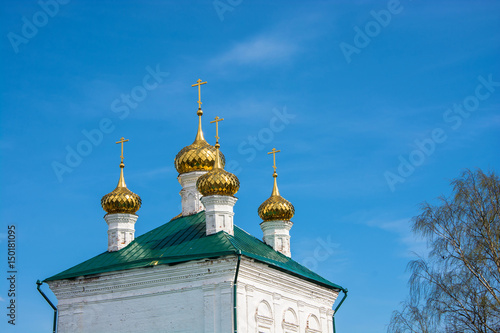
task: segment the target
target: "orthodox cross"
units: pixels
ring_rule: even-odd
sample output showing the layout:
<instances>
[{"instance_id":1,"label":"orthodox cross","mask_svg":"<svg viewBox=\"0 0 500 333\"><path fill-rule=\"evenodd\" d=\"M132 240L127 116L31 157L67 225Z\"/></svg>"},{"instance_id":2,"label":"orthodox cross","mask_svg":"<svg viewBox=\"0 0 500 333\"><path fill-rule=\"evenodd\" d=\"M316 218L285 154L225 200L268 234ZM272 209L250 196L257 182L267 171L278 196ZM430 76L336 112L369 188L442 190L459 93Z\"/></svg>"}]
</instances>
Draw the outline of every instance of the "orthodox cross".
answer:
<instances>
[{"instance_id":1,"label":"orthodox cross","mask_svg":"<svg viewBox=\"0 0 500 333\"><path fill-rule=\"evenodd\" d=\"M123 163L124 156L123 155L123 144L124 142L128 142L130 140L128 139L124 139L124 137L123 137L120 139L121 140L115 143L117 144L121 143L121 162Z\"/></svg>"},{"instance_id":2,"label":"orthodox cross","mask_svg":"<svg viewBox=\"0 0 500 333\"><path fill-rule=\"evenodd\" d=\"M273 148L272 151L267 153L268 154L273 154L273 164L274 172L276 172L276 165L275 154L281 151L279 150L275 150L277 149Z\"/></svg>"},{"instance_id":3,"label":"orthodox cross","mask_svg":"<svg viewBox=\"0 0 500 333\"><path fill-rule=\"evenodd\" d=\"M220 117L216 116L214 121L209 122L211 123L215 123L216 125L216 137L215 135L216 140L216 144L218 144L219 137L218 134L218 122L225 120L222 118L218 118Z\"/></svg>"},{"instance_id":4,"label":"orthodox cross","mask_svg":"<svg viewBox=\"0 0 500 333\"><path fill-rule=\"evenodd\" d=\"M197 84L193 84L192 87L198 86L198 90L199 98L197 102L199 105L199 109L201 109L201 103L202 105L201 98L201 86L202 84L206 84L207 83L206 81L204 82L203 83L201 79L198 79L197 82Z\"/></svg>"}]
</instances>

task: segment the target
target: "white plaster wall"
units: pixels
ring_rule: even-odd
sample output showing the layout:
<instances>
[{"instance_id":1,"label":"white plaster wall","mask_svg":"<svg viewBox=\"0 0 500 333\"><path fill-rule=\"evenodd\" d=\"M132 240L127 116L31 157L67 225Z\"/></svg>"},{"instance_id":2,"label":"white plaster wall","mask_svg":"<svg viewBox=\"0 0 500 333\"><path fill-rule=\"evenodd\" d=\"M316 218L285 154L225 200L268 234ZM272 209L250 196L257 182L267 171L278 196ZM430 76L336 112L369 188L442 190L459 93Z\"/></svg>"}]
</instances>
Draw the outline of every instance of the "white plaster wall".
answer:
<instances>
[{"instance_id":1,"label":"white plaster wall","mask_svg":"<svg viewBox=\"0 0 500 333\"><path fill-rule=\"evenodd\" d=\"M333 332L332 317L333 313L332 306L339 293L269 267L263 264L244 257L241 262L237 285L238 333L268 332L272 333L285 332ZM272 314L270 318L266 314L265 305L269 306ZM314 324L317 317L318 327Z\"/></svg>"},{"instance_id":2,"label":"white plaster wall","mask_svg":"<svg viewBox=\"0 0 500 333\"><path fill-rule=\"evenodd\" d=\"M233 208L238 199L232 196L214 195L209 196L202 196L201 201L205 207L206 223L206 234L209 235L222 231L224 231L231 235L234 235L233 215L234 216Z\"/></svg>"},{"instance_id":3,"label":"white plaster wall","mask_svg":"<svg viewBox=\"0 0 500 333\"><path fill-rule=\"evenodd\" d=\"M58 299L59 316L58 321L58 333L90 332L94 333L133 332L232 332L232 287L237 259L233 258L196 261L172 266L162 265L146 268L103 274L97 277L75 279L49 282L49 286Z\"/></svg>"},{"instance_id":4,"label":"white plaster wall","mask_svg":"<svg viewBox=\"0 0 500 333\"><path fill-rule=\"evenodd\" d=\"M218 259L193 261L172 266L162 265L104 274L98 276L49 282L49 286L57 297L59 310L58 333L69 333L90 332L94 333L159 332L233 332L233 284L237 263L236 255ZM275 269L246 257L242 256L237 283L237 317L238 333L249 332L267 332L271 333L286 332L332 332L332 307L338 293Z\"/></svg>"},{"instance_id":5,"label":"white plaster wall","mask_svg":"<svg viewBox=\"0 0 500 333\"><path fill-rule=\"evenodd\" d=\"M291 258L290 240L290 236L289 231L293 225L293 221L283 220L275 220L273 221L265 221L260 224L261 228L263 232L263 240L266 244L270 245L273 249Z\"/></svg>"},{"instance_id":6,"label":"white plaster wall","mask_svg":"<svg viewBox=\"0 0 500 333\"><path fill-rule=\"evenodd\" d=\"M162 295L122 299L111 302L101 301L95 301L59 306L60 313L59 318L59 332L145 332L203 332L203 319L192 315L203 313L202 295L198 292L192 291L184 291L171 295ZM198 299L198 302L189 302L194 299Z\"/></svg>"},{"instance_id":7,"label":"white plaster wall","mask_svg":"<svg viewBox=\"0 0 500 333\"><path fill-rule=\"evenodd\" d=\"M182 213L183 216L186 216L198 213L204 209L204 207L200 200L201 198L201 194L198 190L196 186L197 179L208 171L193 171L186 173L178 175L178 180L182 187L182 190L178 193L181 195Z\"/></svg>"},{"instance_id":8,"label":"white plaster wall","mask_svg":"<svg viewBox=\"0 0 500 333\"><path fill-rule=\"evenodd\" d=\"M122 214L119 213L115 214L108 214L103 217L108 225L108 251L111 252L117 251L125 247L129 244L134 240L135 230L134 226L138 218L138 216L134 214Z\"/></svg>"}]
</instances>

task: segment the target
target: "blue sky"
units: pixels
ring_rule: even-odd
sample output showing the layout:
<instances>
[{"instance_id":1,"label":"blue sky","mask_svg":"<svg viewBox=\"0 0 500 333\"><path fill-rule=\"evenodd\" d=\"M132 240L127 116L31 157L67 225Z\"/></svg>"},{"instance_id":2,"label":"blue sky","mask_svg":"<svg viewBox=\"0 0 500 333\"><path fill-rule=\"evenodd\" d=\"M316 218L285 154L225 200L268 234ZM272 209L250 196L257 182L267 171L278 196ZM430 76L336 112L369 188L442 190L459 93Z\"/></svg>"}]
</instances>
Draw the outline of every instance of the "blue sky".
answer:
<instances>
[{"instance_id":1,"label":"blue sky","mask_svg":"<svg viewBox=\"0 0 500 333\"><path fill-rule=\"evenodd\" d=\"M407 262L417 253L425 254L425 242L412 236L408 221L419 212L419 203L450 193L449 181L467 167L499 171L500 87L500 3L496 1L247 1L61 1L57 6L35 1L3 1L1 7L1 168L1 247L6 249L7 226L17 226L17 326L6 324L7 285L5 277L0 278L1 327L9 332L49 332L52 324L52 311L36 290L35 280L45 278L107 250L107 234L99 199L117 186L120 150L115 143L122 136L130 140L125 147L125 175L128 187L143 198L136 227L136 236L166 222L180 212L180 188L173 162L176 152L193 141L196 129L197 90L191 86L199 77L209 82L202 89L204 135L213 145L216 128L208 122L216 116L226 118L220 125L221 148L227 159L227 168L238 175L241 185L235 210L235 224L261 238L257 208L270 195L272 184L272 158L266 153L276 146L280 193L296 206L291 233L292 256L330 280L349 289L349 296L336 317L338 333L385 332L391 313L407 295ZM4 254L1 265L6 276L7 266Z\"/></svg>"}]
</instances>

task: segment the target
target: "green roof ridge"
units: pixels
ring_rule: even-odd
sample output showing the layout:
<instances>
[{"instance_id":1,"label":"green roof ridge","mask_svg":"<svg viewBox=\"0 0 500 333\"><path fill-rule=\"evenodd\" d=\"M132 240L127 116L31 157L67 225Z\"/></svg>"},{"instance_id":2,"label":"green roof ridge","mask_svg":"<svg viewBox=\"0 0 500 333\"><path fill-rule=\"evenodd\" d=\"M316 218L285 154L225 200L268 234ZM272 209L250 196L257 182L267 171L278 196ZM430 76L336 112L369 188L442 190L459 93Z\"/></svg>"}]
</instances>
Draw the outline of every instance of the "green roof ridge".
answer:
<instances>
[{"instance_id":1,"label":"green roof ridge","mask_svg":"<svg viewBox=\"0 0 500 333\"><path fill-rule=\"evenodd\" d=\"M44 281L50 281L76 278L76 277L129 269L147 267L163 264L177 264L183 262L208 258L213 258L230 255L243 255L269 265L269 266L330 288L344 290L344 288L325 279L294 260L277 251L254 236L235 225L233 236L223 231L207 236L205 232L205 211L196 214L174 219L139 236L126 247L116 252L104 252L90 259L46 279Z\"/></svg>"}]
</instances>

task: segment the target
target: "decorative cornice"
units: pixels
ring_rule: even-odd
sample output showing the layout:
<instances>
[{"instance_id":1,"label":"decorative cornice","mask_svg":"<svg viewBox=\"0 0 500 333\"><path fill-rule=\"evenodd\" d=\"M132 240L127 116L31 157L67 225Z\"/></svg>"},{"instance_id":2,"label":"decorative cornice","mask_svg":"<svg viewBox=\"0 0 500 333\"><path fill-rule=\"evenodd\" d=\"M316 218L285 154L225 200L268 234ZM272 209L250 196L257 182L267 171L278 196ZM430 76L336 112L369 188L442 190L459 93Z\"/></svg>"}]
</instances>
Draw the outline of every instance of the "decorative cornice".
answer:
<instances>
[{"instance_id":1,"label":"decorative cornice","mask_svg":"<svg viewBox=\"0 0 500 333\"><path fill-rule=\"evenodd\" d=\"M260 223L261 228L262 230L267 229L265 230L272 228L285 228L286 230L290 230L293 225L293 222L289 220L274 220L270 221L264 221Z\"/></svg>"},{"instance_id":2,"label":"decorative cornice","mask_svg":"<svg viewBox=\"0 0 500 333\"><path fill-rule=\"evenodd\" d=\"M295 300L286 295L294 294L299 296L304 299L316 299L327 308L331 308L338 294L332 290L286 273L270 268L266 265L248 258L243 257L240 266L239 279L249 284L253 281L258 281L259 283L267 286L269 290L275 290L279 289L286 290L288 294L282 293L282 299ZM265 290L258 290L268 294L272 297L273 293ZM247 291L250 286L251 285L247 285Z\"/></svg>"},{"instance_id":3,"label":"decorative cornice","mask_svg":"<svg viewBox=\"0 0 500 333\"><path fill-rule=\"evenodd\" d=\"M245 284L245 287L247 294L251 294L257 289L254 286L249 284Z\"/></svg>"},{"instance_id":4,"label":"decorative cornice","mask_svg":"<svg viewBox=\"0 0 500 333\"><path fill-rule=\"evenodd\" d=\"M282 324L283 329L285 329L294 332L298 332L299 330L299 325L286 322L283 321Z\"/></svg>"},{"instance_id":5,"label":"decorative cornice","mask_svg":"<svg viewBox=\"0 0 500 333\"><path fill-rule=\"evenodd\" d=\"M129 214L118 213L114 214L108 214L103 217L108 225L114 223L130 223L134 224L137 220L138 219L138 215L134 214Z\"/></svg>"},{"instance_id":6,"label":"decorative cornice","mask_svg":"<svg viewBox=\"0 0 500 333\"><path fill-rule=\"evenodd\" d=\"M186 173L180 174L177 178L182 187L189 186L189 187L194 186L196 190L196 183L198 178L203 175L207 173L207 171L194 171Z\"/></svg>"},{"instance_id":7,"label":"decorative cornice","mask_svg":"<svg viewBox=\"0 0 500 333\"><path fill-rule=\"evenodd\" d=\"M157 286L161 286L166 288L170 286L174 290L182 289L182 286L174 286L180 282L197 282L201 285L203 281L219 279L221 283L226 278L230 282L234 275L236 258L227 257L218 259L194 261L176 265L174 270L171 266L165 265L161 265L148 268L140 268L123 271L98 274L99 275L67 280L49 281L48 283L51 289L59 300L97 295L104 296L112 293L132 291L133 290L136 294L138 290ZM210 272L208 271L206 261L210 262Z\"/></svg>"},{"instance_id":8,"label":"decorative cornice","mask_svg":"<svg viewBox=\"0 0 500 333\"><path fill-rule=\"evenodd\" d=\"M211 204L212 205L229 205L234 206L238 199L236 197L219 195L213 195L209 196L203 196L201 199L202 203L206 206Z\"/></svg>"},{"instance_id":9,"label":"decorative cornice","mask_svg":"<svg viewBox=\"0 0 500 333\"><path fill-rule=\"evenodd\" d=\"M256 314L255 316L258 323L266 325L270 327L273 323L273 319L271 318Z\"/></svg>"}]
</instances>

